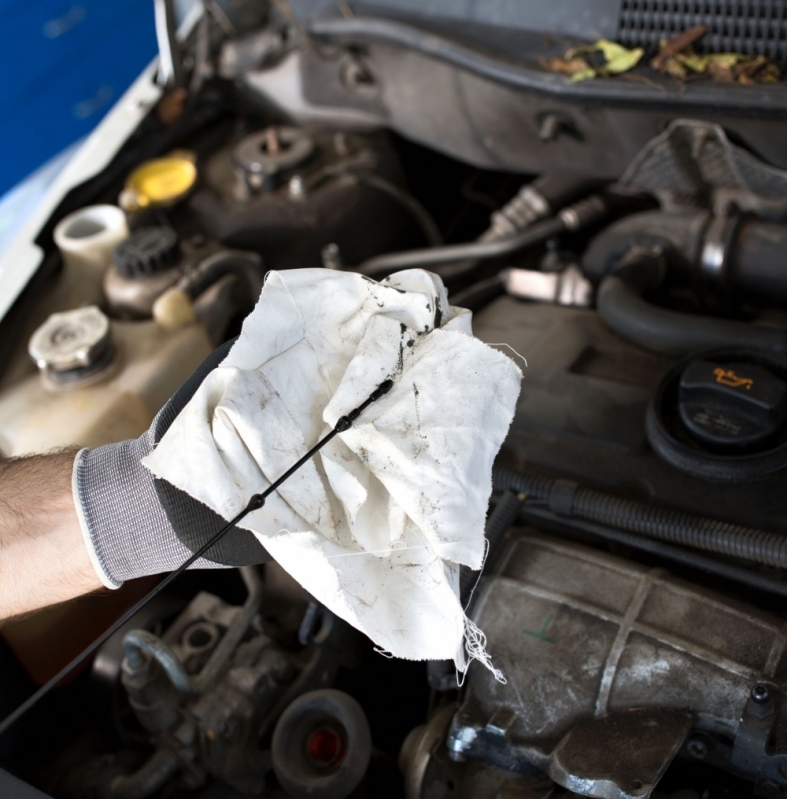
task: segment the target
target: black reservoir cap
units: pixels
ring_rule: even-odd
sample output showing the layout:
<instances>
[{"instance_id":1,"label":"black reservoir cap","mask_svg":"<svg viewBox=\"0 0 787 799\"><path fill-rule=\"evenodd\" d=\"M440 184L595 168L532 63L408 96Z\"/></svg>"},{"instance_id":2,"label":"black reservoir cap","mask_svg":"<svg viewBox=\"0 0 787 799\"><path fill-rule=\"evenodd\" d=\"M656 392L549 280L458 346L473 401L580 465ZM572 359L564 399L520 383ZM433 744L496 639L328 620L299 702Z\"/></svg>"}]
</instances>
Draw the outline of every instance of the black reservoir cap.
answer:
<instances>
[{"instance_id":1,"label":"black reservoir cap","mask_svg":"<svg viewBox=\"0 0 787 799\"><path fill-rule=\"evenodd\" d=\"M158 226L137 229L115 247L113 254L113 261L119 272L126 278L142 278L165 271L173 266L178 258L179 250L178 234L169 226Z\"/></svg>"},{"instance_id":2,"label":"black reservoir cap","mask_svg":"<svg viewBox=\"0 0 787 799\"><path fill-rule=\"evenodd\" d=\"M719 363L706 360L696 360L689 364L680 377L679 388L679 413L681 421L696 440L708 448L722 452L732 452L765 444L777 434L787 417L787 383L764 367L740 362Z\"/></svg>"}]
</instances>

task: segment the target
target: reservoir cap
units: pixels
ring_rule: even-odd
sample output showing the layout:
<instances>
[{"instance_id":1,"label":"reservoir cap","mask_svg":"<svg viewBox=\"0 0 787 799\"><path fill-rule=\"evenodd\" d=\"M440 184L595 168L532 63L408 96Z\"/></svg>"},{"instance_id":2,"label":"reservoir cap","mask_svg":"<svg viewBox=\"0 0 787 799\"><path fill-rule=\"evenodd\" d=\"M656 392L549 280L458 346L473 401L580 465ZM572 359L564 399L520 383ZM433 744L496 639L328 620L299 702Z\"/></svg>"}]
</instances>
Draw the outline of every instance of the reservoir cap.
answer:
<instances>
[{"instance_id":1,"label":"reservoir cap","mask_svg":"<svg viewBox=\"0 0 787 799\"><path fill-rule=\"evenodd\" d=\"M114 248L112 259L119 272L126 278L142 278L167 270L175 264L179 253L179 243L176 231L169 226L144 227L134 231Z\"/></svg>"},{"instance_id":2,"label":"reservoir cap","mask_svg":"<svg viewBox=\"0 0 787 799\"><path fill-rule=\"evenodd\" d=\"M197 170L192 153L178 152L143 163L128 175L125 187L120 197L120 204L126 211L134 212L148 208L172 205L187 195L197 180Z\"/></svg>"},{"instance_id":3,"label":"reservoir cap","mask_svg":"<svg viewBox=\"0 0 787 799\"><path fill-rule=\"evenodd\" d=\"M103 364L110 347L110 322L106 315L96 306L87 306L65 312L52 314L33 334L29 343L29 353L40 369L57 373L88 369Z\"/></svg>"},{"instance_id":4,"label":"reservoir cap","mask_svg":"<svg viewBox=\"0 0 787 799\"><path fill-rule=\"evenodd\" d=\"M742 362L717 362L709 360L697 360L690 363L681 375L679 383L678 408L681 421L692 436L705 447L720 452L733 452L763 444L776 435L787 417L787 383L768 369L755 364Z\"/></svg>"}]
</instances>

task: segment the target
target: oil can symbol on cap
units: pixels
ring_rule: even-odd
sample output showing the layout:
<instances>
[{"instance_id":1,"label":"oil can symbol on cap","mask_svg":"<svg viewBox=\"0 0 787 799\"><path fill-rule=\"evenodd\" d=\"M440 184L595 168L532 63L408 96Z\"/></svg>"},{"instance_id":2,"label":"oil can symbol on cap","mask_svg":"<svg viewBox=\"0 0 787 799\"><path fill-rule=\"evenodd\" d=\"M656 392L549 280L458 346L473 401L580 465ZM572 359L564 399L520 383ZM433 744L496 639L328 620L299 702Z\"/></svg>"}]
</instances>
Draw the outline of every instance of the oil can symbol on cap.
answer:
<instances>
[{"instance_id":1,"label":"oil can symbol on cap","mask_svg":"<svg viewBox=\"0 0 787 799\"><path fill-rule=\"evenodd\" d=\"M737 375L734 370L717 367L713 370L717 383L734 388L742 387L749 391L752 387L755 381L751 378L743 377Z\"/></svg>"}]
</instances>

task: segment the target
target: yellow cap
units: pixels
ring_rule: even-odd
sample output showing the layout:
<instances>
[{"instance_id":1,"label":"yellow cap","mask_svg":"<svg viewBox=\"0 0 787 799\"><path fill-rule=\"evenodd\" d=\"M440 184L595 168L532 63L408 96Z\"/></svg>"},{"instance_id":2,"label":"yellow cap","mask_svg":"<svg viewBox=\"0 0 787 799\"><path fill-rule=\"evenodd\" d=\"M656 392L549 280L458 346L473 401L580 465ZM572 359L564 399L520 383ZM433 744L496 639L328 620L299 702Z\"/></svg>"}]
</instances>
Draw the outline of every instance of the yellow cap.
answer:
<instances>
[{"instance_id":1,"label":"yellow cap","mask_svg":"<svg viewBox=\"0 0 787 799\"><path fill-rule=\"evenodd\" d=\"M192 153L179 152L143 163L132 172L127 179L125 187L120 197L120 204L126 211L135 211L145 208L170 205L186 196L196 182L197 172Z\"/></svg>"}]
</instances>

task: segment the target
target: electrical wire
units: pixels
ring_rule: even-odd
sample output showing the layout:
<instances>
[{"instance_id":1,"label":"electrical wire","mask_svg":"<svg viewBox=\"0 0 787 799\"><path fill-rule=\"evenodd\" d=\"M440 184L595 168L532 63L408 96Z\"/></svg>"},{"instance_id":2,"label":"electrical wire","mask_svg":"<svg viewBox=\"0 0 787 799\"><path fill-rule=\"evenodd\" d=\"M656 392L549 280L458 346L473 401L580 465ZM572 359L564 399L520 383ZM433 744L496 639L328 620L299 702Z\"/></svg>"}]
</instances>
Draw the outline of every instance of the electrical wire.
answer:
<instances>
[{"instance_id":1,"label":"electrical wire","mask_svg":"<svg viewBox=\"0 0 787 799\"><path fill-rule=\"evenodd\" d=\"M381 177L370 172L351 171L347 173L362 183L385 194L402 207L413 217L418 224L427 242L433 247L442 246L443 240L440 231L431 215L427 210L413 195Z\"/></svg>"},{"instance_id":2,"label":"electrical wire","mask_svg":"<svg viewBox=\"0 0 787 799\"><path fill-rule=\"evenodd\" d=\"M409 213L420 227L425 239L431 248L443 245L443 239L439 229L430 213L414 195L384 178L370 171L374 165L366 155L362 154L331 165L326 166L319 170L307 181L306 188L310 191L329 178L347 177L385 194Z\"/></svg>"},{"instance_id":3,"label":"electrical wire","mask_svg":"<svg viewBox=\"0 0 787 799\"><path fill-rule=\"evenodd\" d=\"M280 486L338 434L348 430L365 409L390 391L393 384L393 380L386 380L360 405L338 420L333 429L265 490L252 496L245 508L241 511L178 568L172 572L145 596L127 611L85 649L11 713L0 724L0 737L4 734L16 721L34 706L80 664L137 614L144 606L167 587L182 573L202 557L232 529L250 513L260 509L265 505L266 498L276 491Z\"/></svg>"}]
</instances>

